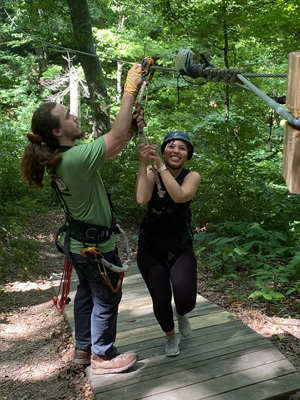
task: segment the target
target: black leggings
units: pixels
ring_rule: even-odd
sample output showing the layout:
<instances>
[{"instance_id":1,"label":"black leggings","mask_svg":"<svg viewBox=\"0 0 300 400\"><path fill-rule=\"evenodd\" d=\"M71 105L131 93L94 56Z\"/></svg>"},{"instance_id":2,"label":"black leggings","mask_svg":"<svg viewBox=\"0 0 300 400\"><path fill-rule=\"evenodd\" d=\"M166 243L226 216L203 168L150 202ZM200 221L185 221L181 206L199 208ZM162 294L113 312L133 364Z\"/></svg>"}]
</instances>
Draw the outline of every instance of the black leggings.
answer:
<instances>
[{"instance_id":1,"label":"black leggings","mask_svg":"<svg viewBox=\"0 0 300 400\"><path fill-rule=\"evenodd\" d=\"M153 304L153 311L158 322L164 332L171 332L174 328L173 312L171 304L172 300L172 288L177 311L179 315L184 315L189 312L195 307L197 294L197 261L192 248L186 245L181 254L173 262L169 263L169 266L155 258L141 248L138 249L137 260L138 267L141 273L151 295Z\"/></svg>"}]
</instances>

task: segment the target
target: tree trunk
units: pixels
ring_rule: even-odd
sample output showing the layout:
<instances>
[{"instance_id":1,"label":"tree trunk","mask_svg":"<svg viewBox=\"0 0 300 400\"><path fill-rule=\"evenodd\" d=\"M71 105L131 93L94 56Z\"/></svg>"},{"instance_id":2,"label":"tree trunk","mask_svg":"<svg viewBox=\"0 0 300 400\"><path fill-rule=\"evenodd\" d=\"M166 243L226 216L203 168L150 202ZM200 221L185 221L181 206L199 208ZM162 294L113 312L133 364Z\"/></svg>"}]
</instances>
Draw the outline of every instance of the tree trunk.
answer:
<instances>
[{"instance_id":1,"label":"tree trunk","mask_svg":"<svg viewBox=\"0 0 300 400\"><path fill-rule=\"evenodd\" d=\"M78 120L80 120L80 104L81 106L80 97L80 88L77 75L76 70L74 66L73 65L70 69L70 113L77 116Z\"/></svg>"},{"instance_id":2,"label":"tree trunk","mask_svg":"<svg viewBox=\"0 0 300 400\"><path fill-rule=\"evenodd\" d=\"M225 66L228 70L229 67L228 54L229 49L228 38L228 33L227 24L225 20L224 23L223 27L224 41L224 58ZM225 121L228 122L229 120L230 99L230 94L229 85L225 85L225 98L226 114ZM225 10L225 14L227 12L226 8Z\"/></svg>"},{"instance_id":3,"label":"tree trunk","mask_svg":"<svg viewBox=\"0 0 300 400\"><path fill-rule=\"evenodd\" d=\"M44 46L42 47L36 47L35 49L36 55L40 56L40 58L38 60L39 70L41 76L46 70L47 68L47 66L48 52L46 47Z\"/></svg>"},{"instance_id":4,"label":"tree trunk","mask_svg":"<svg viewBox=\"0 0 300 400\"><path fill-rule=\"evenodd\" d=\"M117 64L117 100L118 102L121 101L122 91L122 87L121 83L123 64L119 62ZM124 24L126 18L125 17L121 12L120 7L118 7L118 11L120 16L118 27L118 42L119 42L120 37Z\"/></svg>"},{"instance_id":5,"label":"tree trunk","mask_svg":"<svg viewBox=\"0 0 300 400\"><path fill-rule=\"evenodd\" d=\"M100 61L96 54L92 32L92 25L87 0L68 0L69 7L72 21L74 38L76 49L84 53L93 54L93 56L78 53L78 58L83 68L90 95L90 101L93 123L93 136L97 137L109 131L110 127L110 123L108 109L106 102L107 94L106 85L103 79L103 75L102 66Z\"/></svg>"}]
</instances>

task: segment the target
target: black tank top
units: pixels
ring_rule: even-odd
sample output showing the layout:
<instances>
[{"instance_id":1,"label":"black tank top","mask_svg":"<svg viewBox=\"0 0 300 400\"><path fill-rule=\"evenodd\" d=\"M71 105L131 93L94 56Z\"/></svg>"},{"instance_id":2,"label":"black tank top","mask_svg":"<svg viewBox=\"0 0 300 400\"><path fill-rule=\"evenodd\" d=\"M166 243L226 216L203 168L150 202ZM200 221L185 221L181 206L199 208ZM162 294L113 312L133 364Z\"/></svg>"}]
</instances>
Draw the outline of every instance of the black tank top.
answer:
<instances>
[{"instance_id":1,"label":"black tank top","mask_svg":"<svg viewBox=\"0 0 300 400\"><path fill-rule=\"evenodd\" d=\"M179 242L182 236L186 233L191 216L190 209L191 201L183 203L176 203L172 200L165 187L161 179L162 188L165 192L164 198L160 198L158 195L157 185L155 185L152 196L147 206L147 213L141 224L141 233L143 234L144 238L150 241L152 245L156 247L161 253L166 254ZM190 171L190 170L184 168L176 180L181 187L185 177ZM144 239L141 243L142 246L146 243Z\"/></svg>"}]
</instances>

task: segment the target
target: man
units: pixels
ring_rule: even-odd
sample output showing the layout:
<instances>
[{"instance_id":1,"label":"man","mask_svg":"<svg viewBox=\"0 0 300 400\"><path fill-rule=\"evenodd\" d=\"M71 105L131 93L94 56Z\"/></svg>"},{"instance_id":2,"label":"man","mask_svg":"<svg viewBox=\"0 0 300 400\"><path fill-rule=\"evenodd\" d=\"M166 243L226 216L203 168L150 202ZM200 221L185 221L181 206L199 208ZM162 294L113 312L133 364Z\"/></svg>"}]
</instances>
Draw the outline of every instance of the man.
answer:
<instances>
[{"instance_id":1,"label":"man","mask_svg":"<svg viewBox=\"0 0 300 400\"><path fill-rule=\"evenodd\" d=\"M118 373L129 369L136 362L136 355L132 353L118 354L114 346L116 331L118 306L121 299L121 287L119 291L112 290L119 282L119 274L107 268L107 273L111 286L106 283L99 270L97 263L91 261L80 252L88 246L94 246L98 248L105 260L117 267L122 267L117 251L112 226L112 214L109 200L100 175L99 170L106 159L113 158L123 150L129 138L129 131L133 120L137 123L139 130L145 126L142 111L132 116L133 107L141 82L141 68L135 64L128 73L120 110L110 131L93 142L75 146L75 141L84 135L78 124L76 116L70 114L64 106L54 103L45 103L36 110L32 119L32 133L27 135L30 142L25 149L21 165L22 178L27 185L43 187L44 170L47 170L59 191L72 222L68 227L69 231L61 235L60 243L65 253L72 261L77 273L79 281L74 303L75 335L76 344L73 361L77 364L86 365L90 363L94 374Z\"/></svg>"}]
</instances>

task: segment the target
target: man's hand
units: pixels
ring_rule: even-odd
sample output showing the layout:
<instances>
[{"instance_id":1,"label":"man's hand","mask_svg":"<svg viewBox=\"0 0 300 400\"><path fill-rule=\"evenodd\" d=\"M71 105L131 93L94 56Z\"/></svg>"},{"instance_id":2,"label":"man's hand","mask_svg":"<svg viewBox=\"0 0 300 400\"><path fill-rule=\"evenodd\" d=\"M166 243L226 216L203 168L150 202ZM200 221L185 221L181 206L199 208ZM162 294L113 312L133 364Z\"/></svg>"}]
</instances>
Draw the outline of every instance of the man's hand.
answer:
<instances>
[{"instance_id":1,"label":"man's hand","mask_svg":"<svg viewBox=\"0 0 300 400\"><path fill-rule=\"evenodd\" d=\"M147 126L146 122L144 120L144 111L140 104L141 103L136 102L135 105L136 109L132 117L132 124L131 124L129 132L130 136L131 137L139 131L140 131L146 126Z\"/></svg>"},{"instance_id":2,"label":"man's hand","mask_svg":"<svg viewBox=\"0 0 300 400\"><path fill-rule=\"evenodd\" d=\"M141 72L141 67L137 65L139 64L134 64L128 72L126 82L124 88L125 91L130 93L134 95L135 99L137 95L140 87L142 83Z\"/></svg>"}]
</instances>

